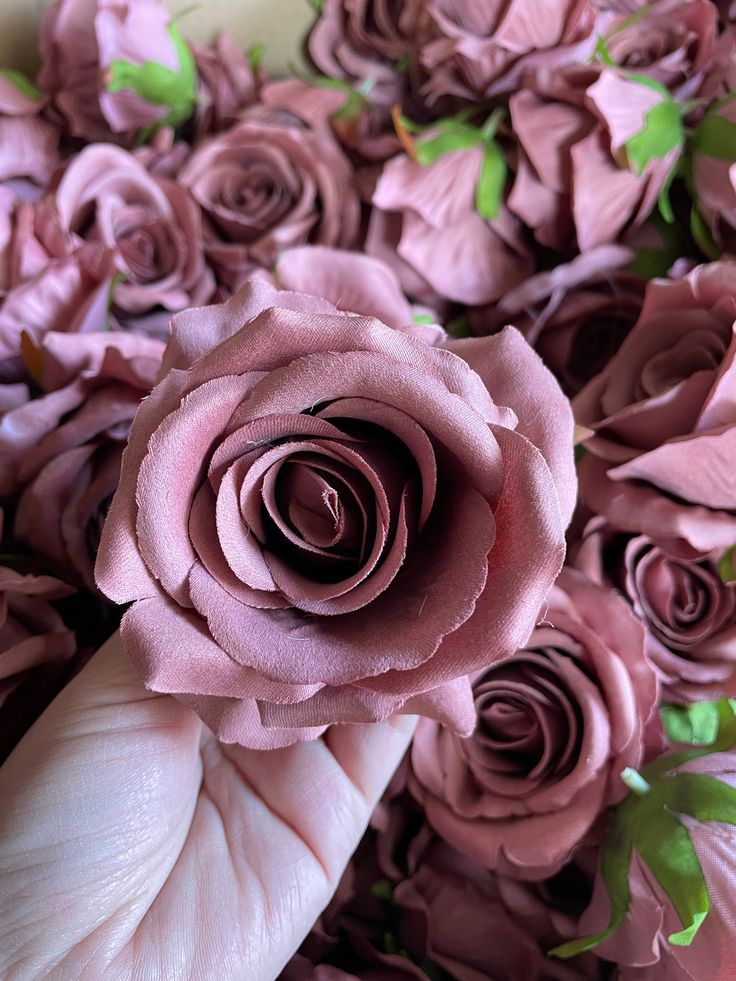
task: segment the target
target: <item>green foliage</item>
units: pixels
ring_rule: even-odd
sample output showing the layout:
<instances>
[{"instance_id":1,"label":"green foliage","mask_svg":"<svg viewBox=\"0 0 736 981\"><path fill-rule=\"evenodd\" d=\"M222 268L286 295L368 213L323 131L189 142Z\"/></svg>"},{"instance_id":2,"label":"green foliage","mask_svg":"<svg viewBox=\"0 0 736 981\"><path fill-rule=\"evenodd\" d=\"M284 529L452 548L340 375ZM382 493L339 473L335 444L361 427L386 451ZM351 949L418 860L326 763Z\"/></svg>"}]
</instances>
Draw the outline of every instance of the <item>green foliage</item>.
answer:
<instances>
[{"instance_id":1,"label":"green foliage","mask_svg":"<svg viewBox=\"0 0 736 981\"><path fill-rule=\"evenodd\" d=\"M718 114L717 110L711 110L704 118L696 130L692 139L693 152L720 160L731 162L736 161L736 125L725 117Z\"/></svg>"},{"instance_id":2,"label":"green foliage","mask_svg":"<svg viewBox=\"0 0 736 981\"><path fill-rule=\"evenodd\" d=\"M0 75L13 85L19 91L26 97L35 101L40 101L43 97L41 91L22 73L10 68L0 69Z\"/></svg>"},{"instance_id":3,"label":"green foliage","mask_svg":"<svg viewBox=\"0 0 736 981\"><path fill-rule=\"evenodd\" d=\"M650 160L664 158L673 151L684 146L684 131L679 106L668 94L661 101L653 106L645 115L643 128L626 143L627 158L631 167L636 174L641 175Z\"/></svg>"}]
</instances>

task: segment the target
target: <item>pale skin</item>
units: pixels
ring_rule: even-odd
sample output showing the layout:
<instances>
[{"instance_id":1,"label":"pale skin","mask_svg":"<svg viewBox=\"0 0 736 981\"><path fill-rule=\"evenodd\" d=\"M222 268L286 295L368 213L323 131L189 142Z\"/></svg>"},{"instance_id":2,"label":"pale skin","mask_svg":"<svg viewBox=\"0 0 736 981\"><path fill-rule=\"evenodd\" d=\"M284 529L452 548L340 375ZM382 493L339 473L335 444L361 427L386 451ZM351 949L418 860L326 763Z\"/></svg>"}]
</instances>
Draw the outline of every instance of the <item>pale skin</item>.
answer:
<instances>
[{"instance_id":1,"label":"pale skin","mask_svg":"<svg viewBox=\"0 0 736 981\"><path fill-rule=\"evenodd\" d=\"M44 977L59 979L127 979L273 981L329 900L385 786L408 746L416 720L401 716L374 725L333 727L321 740L267 753L219 744L193 713L171 697L147 692L125 658L117 636L111 639L47 710L0 769L0 976L6 981Z\"/></svg>"}]
</instances>

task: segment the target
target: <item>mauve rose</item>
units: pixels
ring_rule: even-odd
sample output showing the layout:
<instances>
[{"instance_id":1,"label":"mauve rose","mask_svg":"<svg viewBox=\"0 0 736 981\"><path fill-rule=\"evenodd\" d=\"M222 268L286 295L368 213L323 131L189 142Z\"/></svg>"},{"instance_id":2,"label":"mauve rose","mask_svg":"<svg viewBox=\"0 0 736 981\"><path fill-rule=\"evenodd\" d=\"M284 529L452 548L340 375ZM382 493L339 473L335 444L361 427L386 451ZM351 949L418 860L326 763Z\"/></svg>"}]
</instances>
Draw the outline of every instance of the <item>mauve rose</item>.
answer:
<instances>
[{"instance_id":1,"label":"mauve rose","mask_svg":"<svg viewBox=\"0 0 736 981\"><path fill-rule=\"evenodd\" d=\"M42 66L38 79L40 88L50 96L69 128L71 135L91 142L108 140L115 137L129 146L141 129L159 123L167 114L167 108L145 100L129 88L114 93L107 90L108 73L113 62L120 60L139 65L151 60L176 73L181 69L179 56L170 34L171 16L160 0L56 0L45 12L40 25L39 38Z\"/></svg>"},{"instance_id":2,"label":"mauve rose","mask_svg":"<svg viewBox=\"0 0 736 981\"><path fill-rule=\"evenodd\" d=\"M99 587L115 602L137 601L123 620L124 645L150 688L175 694L196 709L222 740L269 748L316 736L330 723L377 720L401 709L427 711L466 730L473 717L466 676L491 657L502 658L523 644L563 557L563 531L575 502L571 417L559 387L519 334L510 329L492 338L452 342L439 349L370 318L340 314L326 300L278 291L255 278L225 305L176 315L160 383L139 409L126 452L121 481L104 532L96 573Z\"/></svg>"},{"instance_id":3,"label":"mauve rose","mask_svg":"<svg viewBox=\"0 0 736 981\"><path fill-rule=\"evenodd\" d=\"M543 609L539 625L514 657L485 670L474 678L473 688L478 725L470 739L464 739L430 721L421 721L412 746L412 791L424 807L428 821L443 838L485 867L522 878L543 879L559 870L590 831L600 813L626 790L617 777L624 766L638 766L642 759L645 728L657 700L656 677L644 654L644 631L620 597L570 569L563 570Z\"/></svg>"},{"instance_id":4,"label":"mauve rose","mask_svg":"<svg viewBox=\"0 0 736 981\"><path fill-rule=\"evenodd\" d=\"M595 10L589 0L540 0L532 5L522 0L507 2L497 0L430 0L426 9L432 24L434 39L423 46L421 59L430 76L425 88L430 101L447 94L478 102L518 88L523 76L540 69L552 71L565 65L585 62L594 51L597 35L606 22L597 23Z\"/></svg>"},{"instance_id":5,"label":"mauve rose","mask_svg":"<svg viewBox=\"0 0 736 981\"><path fill-rule=\"evenodd\" d=\"M258 107L231 129L199 145L178 175L210 220L207 248L225 284L234 288L257 266L271 267L283 248L309 243L350 248L358 234L359 204L351 168L341 151L326 135L279 111Z\"/></svg>"},{"instance_id":6,"label":"mauve rose","mask_svg":"<svg viewBox=\"0 0 736 981\"><path fill-rule=\"evenodd\" d=\"M736 542L736 488L730 474L736 449L736 413L731 393L736 365L734 322L736 315L736 262L704 264L679 280L655 280L649 284L640 318L613 359L574 399L576 422L592 431L579 469L582 495L591 510L606 517L612 526L658 539L682 538L700 552L722 551Z\"/></svg>"},{"instance_id":7,"label":"mauve rose","mask_svg":"<svg viewBox=\"0 0 736 981\"><path fill-rule=\"evenodd\" d=\"M733 874L736 845L736 830L733 825L714 821L701 822L679 813L678 818L687 828L706 881L711 908L691 944L684 946L669 944L668 936L681 930L682 925L667 895L635 852L628 877L632 902L623 923L609 938L595 948L596 955L623 966L621 977L634 981L727 981L736 976L736 947L733 941ZM736 753L713 753L686 763L673 772L706 775L736 787ZM609 903L599 870L590 907L581 919L581 935L592 934L606 927L609 920Z\"/></svg>"},{"instance_id":8,"label":"mauve rose","mask_svg":"<svg viewBox=\"0 0 736 981\"><path fill-rule=\"evenodd\" d=\"M355 0L347 4L339 0L325 0L320 15L308 38L308 51L316 66L328 77L343 80L358 89L365 88L369 101L387 109L405 101L412 80L416 80L418 51L426 31L425 0Z\"/></svg>"},{"instance_id":9,"label":"mauve rose","mask_svg":"<svg viewBox=\"0 0 736 981\"><path fill-rule=\"evenodd\" d=\"M220 131L233 124L243 110L255 102L264 79L261 71L254 71L247 56L235 43L230 34L222 32L213 45L193 45L192 49L199 76L199 99L195 114L195 129L198 136Z\"/></svg>"},{"instance_id":10,"label":"mauve rose","mask_svg":"<svg viewBox=\"0 0 736 981\"><path fill-rule=\"evenodd\" d=\"M0 302L13 287L43 271L49 263L50 257L47 250L37 237L37 211L33 204L19 198L7 185L0 185Z\"/></svg>"},{"instance_id":11,"label":"mauve rose","mask_svg":"<svg viewBox=\"0 0 736 981\"><path fill-rule=\"evenodd\" d=\"M645 536L621 533L597 519L588 524L575 564L598 581L610 583L628 599L647 632L647 652L661 679L663 700L689 702L736 695L736 584L726 584L718 571L717 556L700 552L678 540L656 542Z\"/></svg>"},{"instance_id":12,"label":"mauve rose","mask_svg":"<svg viewBox=\"0 0 736 981\"><path fill-rule=\"evenodd\" d=\"M150 391L158 370L164 346L159 342L123 333L46 334L37 348L27 349L27 359L42 394L5 413L0 420L0 494L17 500L14 535L36 552L52 559L67 578L81 581L94 590L93 566L105 513L119 478L121 457L131 421L142 398Z\"/></svg>"},{"instance_id":13,"label":"mauve rose","mask_svg":"<svg viewBox=\"0 0 736 981\"><path fill-rule=\"evenodd\" d=\"M475 196L484 152L480 147L446 153L429 166L423 166L402 155L390 160L384 167L372 197L372 208L365 250L393 267L405 291L425 302L431 303L439 297L470 304L482 304L496 299L525 279L532 272L533 260L519 222L502 204L498 217L489 222L476 212Z\"/></svg>"},{"instance_id":14,"label":"mauve rose","mask_svg":"<svg viewBox=\"0 0 736 981\"><path fill-rule=\"evenodd\" d=\"M736 248L736 162L723 153L722 136L713 141L718 156L713 156L706 150L711 149L695 140L692 158L692 173L697 207L716 242L733 254ZM706 125L724 125L736 125L736 99L726 98L710 110Z\"/></svg>"},{"instance_id":15,"label":"mauve rose","mask_svg":"<svg viewBox=\"0 0 736 981\"><path fill-rule=\"evenodd\" d=\"M0 305L0 381L22 381L27 379L27 373L21 361L21 338L25 332L34 343L39 343L48 331L85 332L105 330L108 323L109 294L114 272L114 256L98 243L85 243L65 257L47 259L35 274L21 281L9 291Z\"/></svg>"},{"instance_id":16,"label":"mauve rose","mask_svg":"<svg viewBox=\"0 0 736 981\"><path fill-rule=\"evenodd\" d=\"M143 314L160 305L171 312L207 302L214 292L214 276L204 261L200 214L193 200L185 190L172 181L155 178L127 151L109 144L99 144L85 148L67 167L52 198L62 228L69 231L73 241L98 241L115 253L117 268L125 278L114 288L114 303L124 311Z\"/></svg>"},{"instance_id":17,"label":"mauve rose","mask_svg":"<svg viewBox=\"0 0 736 981\"><path fill-rule=\"evenodd\" d=\"M20 76L0 74L0 182L22 177L28 178L43 186L50 177L58 160L58 147L59 135L52 125L38 117L45 103L40 93L35 93L32 86L24 84L25 80Z\"/></svg>"},{"instance_id":18,"label":"mauve rose","mask_svg":"<svg viewBox=\"0 0 736 981\"><path fill-rule=\"evenodd\" d=\"M524 334L556 376L567 395L574 395L607 364L637 320L643 301L645 282L625 269L634 258L631 249L613 245L595 248L569 262L531 277L515 289L505 294L496 305L468 310L467 315L473 334L482 335L493 332L510 322Z\"/></svg>"},{"instance_id":19,"label":"mauve rose","mask_svg":"<svg viewBox=\"0 0 736 981\"><path fill-rule=\"evenodd\" d=\"M540 74L533 86L516 92L510 99L511 123L521 151L514 185L508 200L509 208L531 228L540 244L556 250L568 250L574 237L581 252L618 240L644 223L656 206L657 200L677 161L679 150L675 147L663 157L652 156L639 174L627 165L626 143L643 129L646 115L664 100L661 92L617 69L580 65L565 72Z\"/></svg>"}]
</instances>

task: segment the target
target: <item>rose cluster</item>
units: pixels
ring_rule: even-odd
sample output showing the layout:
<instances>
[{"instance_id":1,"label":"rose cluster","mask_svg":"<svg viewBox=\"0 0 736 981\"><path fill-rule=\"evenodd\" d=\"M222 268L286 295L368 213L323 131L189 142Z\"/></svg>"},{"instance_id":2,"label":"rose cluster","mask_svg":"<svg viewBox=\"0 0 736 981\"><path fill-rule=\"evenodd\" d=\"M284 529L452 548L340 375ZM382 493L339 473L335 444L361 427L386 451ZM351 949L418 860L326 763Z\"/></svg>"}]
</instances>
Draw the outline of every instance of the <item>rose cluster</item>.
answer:
<instances>
[{"instance_id":1,"label":"rose cluster","mask_svg":"<svg viewBox=\"0 0 736 981\"><path fill-rule=\"evenodd\" d=\"M283 973L284 981L367 979L710 981L731 976L736 939L728 906L735 850L736 638L736 14L713 0L320 0L305 47L308 70L278 79L266 70L262 44L242 52L228 35L193 45L160 0L53 0L39 24L40 69L35 78L0 69L0 758L115 628L145 685L188 704L220 739L265 751L320 737L328 727L418 713L416 736L332 902Z\"/></svg>"}]
</instances>

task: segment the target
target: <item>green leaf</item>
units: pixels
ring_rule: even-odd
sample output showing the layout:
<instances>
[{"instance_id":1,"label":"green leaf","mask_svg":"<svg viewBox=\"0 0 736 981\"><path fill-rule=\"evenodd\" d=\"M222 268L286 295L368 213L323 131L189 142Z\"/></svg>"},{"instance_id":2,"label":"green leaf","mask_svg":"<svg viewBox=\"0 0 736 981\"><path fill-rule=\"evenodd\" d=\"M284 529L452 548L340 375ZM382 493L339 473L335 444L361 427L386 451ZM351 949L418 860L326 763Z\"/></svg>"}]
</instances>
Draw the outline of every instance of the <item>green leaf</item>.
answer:
<instances>
[{"instance_id":1,"label":"green leaf","mask_svg":"<svg viewBox=\"0 0 736 981\"><path fill-rule=\"evenodd\" d=\"M483 141L482 135L478 129L460 122L451 122L449 120L438 135L416 143L416 151L417 161L424 166L430 165L437 161L441 156L454 151L472 148L480 145Z\"/></svg>"},{"instance_id":2,"label":"green leaf","mask_svg":"<svg viewBox=\"0 0 736 981\"><path fill-rule=\"evenodd\" d=\"M716 260L721 256L722 251L715 241L705 221L696 206L692 206L690 216L690 230L694 241L704 256L711 260Z\"/></svg>"},{"instance_id":3,"label":"green leaf","mask_svg":"<svg viewBox=\"0 0 736 981\"><path fill-rule=\"evenodd\" d=\"M428 314L417 314L413 316L413 323L420 325L428 325L433 324L437 322L435 318Z\"/></svg>"},{"instance_id":4,"label":"green leaf","mask_svg":"<svg viewBox=\"0 0 736 981\"><path fill-rule=\"evenodd\" d=\"M265 45L261 42L250 47L247 52L251 70L255 73L257 73L261 67L265 51Z\"/></svg>"},{"instance_id":5,"label":"green leaf","mask_svg":"<svg viewBox=\"0 0 736 981\"><path fill-rule=\"evenodd\" d=\"M722 781L707 774L684 772L675 775L666 782L669 793L669 801L667 805L670 810L691 816L700 821L711 821L736 825L736 789Z\"/></svg>"},{"instance_id":6,"label":"green leaf","mask_svg":"<svg viewBox=\"0 0 736 981\"><path fill-rule=\"evenodd\" d=\"M717 565L718 572L724 584L729 585L736 584L736 544L725 551L721 556Z\"/></svg>"},{"instance_id":7,"label":"green leaf","mask_svg":"<svg viewBox=\"0 0 736 981\"><path fill-rule=\"evenodd\" d=\"M719 713L717 704L713 702L700 702L685 706L666 704L661 705L659 711L666 734L671 741L678 743L687 743L707 746L711 746L717 738L719 727Z\"/></svg>"},{"instance_id":8,"label":"green leaf","mask_svg":"<svg viewBox=\"0 0 736 981\"><path fill-rule=\"evenodd\" d=\"M615 67L616 63L611 56L607 45L606 40L603 36L598 36L595 47L594 52L595 57L603 64L609 67Z\"/></svg>"},{"instance_id":9,"label":"green leaf","mask_svg":"<svg viewBox=\"0 0 736 981\"><path fill-rule=\"evenodd\" d=\"M177 29L172 25L168 30L179 59L179 68L176 72L156 62L148 61L140 65L122 60L113 61L109 70L108 90L113 93L125 90L134 91L141 99L152 104L169 108L168 114L154 126L154 130L164 126L178 126L189 118L195 107L197 96L197 80L196 67L191 51Z\"/></svg>"},{"instance_id":10,"label":"green leaf","mask_svg":"<svg viewBox=\"0 0 736 981\"><path fill-rule=\"evenodd\" d=\"M388 878L376 881L371 888L371 895L383 901L391 902L393 899L393 888Z\"/></svg>"},{"instance_id":11,"label":"green leaf","mask_svg":"<svg viewBox=\"0 0 736 981\"><path fill-rule=\"evenodd\" d=\"M459 339L466 338L471 335L469 322L465 315L460 315L445 325L445 329L448 334L453 337Z\"/></svg>"},{"instance_id":12,"label":"green leaf","mask_svg":"<svg viewBox=\"0 0 736 981\"><path fill-rule=\"evenodd\" d=\"M324 0L307 0L308 3L316 13L322 15L324 8Z\"/></svg>"},{"instance_id":13,"label":"green leaf","mask_svg":"<svg viewBox=\"0 0 736 981\"><path fill-rule=\"evenodd\" d=\"M475 203L476 210L482 218L489 221L495 219L498 215L505 188L507 175L507 166L505 158L495 141L491 139L487 143L484 152L478 181L476 186Z\"/></svg>"},{"instance_id":14,"label":"green leaf","mask_svg":"<svg viewBox=\"0 0 736 981\"><path fill-rule=\"evenodd\" d=\"M687 762L715 752L729 752L736 744L736 714L728 699L724 698L715 703L718 713L718 731L715 740L708 746L669 753L642 768L642 773L645 779L652 783L659 777L677 768Z\"/></svg>"},{"instance_id":15,"label":"green leaf","mask_svg":"<svg viewBox=\"0 0 736 981\"><path fill-rule=\"evenodd\" d=\"M732 162L736 161L736 124L715 112L711 111L705 117L696 130L692 139L692 145L694 152L716 159Z\"/></svg>"},{"instance_id":16,"label":"green leaf","mask_svg":"<svg viewBox=\"0 0 736 981\"><path fill-rule=\"evenodd\" d=\"M663 808L646 814L646 820L635 821L633 829L635 848L669 898L683 926L682 930L669 936L669 942L678 946L689 946L708 913L710 905L706 883L700 863L687 830L672 813Z\"/></svg>"},{"instance_id":17,"label":"green leaf","mask_svg":"<svg viewBox=\"0 0 736 981\"><path fill-rule=\"evenodd\" d=\"M670 193L671 187L676 175L677 168L673 167L667 176L658 196L658 210L661 217L666 224L674 224L675 217L670 198Z\"/></svg>"},{"instance_id":18,"label":"green leaf","mask_svg":"<svg viewBox=\"0 0 736 981\"><path fill-rule=\"evenodd\" d=\"M562 958L570 958L593 948L607 938L623 921L629 908L630 900L629 876L632 851L632 835L625 819L625 812L621 808L612 813L601 853L601 872L610 903L610 917L608 927L596 934L572 940L552 949L549 954Z\"/></svg>"},{"instance_id":19,"label":"green leaf","mask_svg":"<svg viewBox=\"0 0 736 981\"><path fill-rule=\"evenodd\" d=\"M684 131L679 108L668 94L645 114L643 129L626 143L626 151L629 164L635 173L640 175L650 160L664 158L672 151L682 146L684 139Z\"/></svg>"},{"instance_id":20,"label":"green leaf","mask_svg":"<svg viewBox=\"0 0 736 981\"><path fill-rule=\"evenodd\" d=\"M41 101L43 97L42 92L22 73L10 68L0 69L0 75L13 85L19 91L26 97L35 101Z\"/></svg>"}]
</instances>

